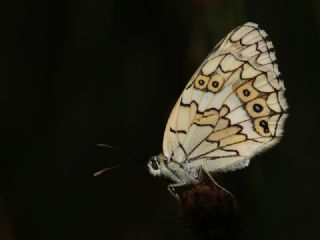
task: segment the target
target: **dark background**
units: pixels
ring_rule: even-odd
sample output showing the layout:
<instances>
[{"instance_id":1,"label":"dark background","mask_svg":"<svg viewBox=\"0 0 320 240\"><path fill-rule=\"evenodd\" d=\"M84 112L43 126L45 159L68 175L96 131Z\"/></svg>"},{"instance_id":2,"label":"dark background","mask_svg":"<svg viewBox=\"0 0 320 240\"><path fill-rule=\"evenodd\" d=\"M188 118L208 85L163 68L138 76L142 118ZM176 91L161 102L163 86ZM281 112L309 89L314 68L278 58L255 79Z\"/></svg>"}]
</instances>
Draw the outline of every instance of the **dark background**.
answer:
<instances>
[{"instance_id":1,"label":"dark background","mask_svg":"<svg viewBox=\"0 0 320 240\"><path fill-rule=\"evenodd\" d=\"M242 210L244 229L240 239L319 239L320 165L319 150L319 55L320 5L317 0L293 1L218 0L116 1L68 1L3 1L0 5L1 26L0 71L1 126L0 179L0 240L45 239L192 239L191 234L181 226L176 201L167 193L165 180L153 178L141 163L131 164L93 179L92 173L104 167L127 160L131 163L142 162L161 151L163 131L171 108L191 75L214 45L233 28L248 21L258 22L269 34L275 46L280 70L286 85L290 114L281 143L253 159L249 167L243 170L224 174L223 185L234 193ZM95 147L95 143L106 143L120 147L128 153L112 151Z\"/></svg>"}]
</instances>

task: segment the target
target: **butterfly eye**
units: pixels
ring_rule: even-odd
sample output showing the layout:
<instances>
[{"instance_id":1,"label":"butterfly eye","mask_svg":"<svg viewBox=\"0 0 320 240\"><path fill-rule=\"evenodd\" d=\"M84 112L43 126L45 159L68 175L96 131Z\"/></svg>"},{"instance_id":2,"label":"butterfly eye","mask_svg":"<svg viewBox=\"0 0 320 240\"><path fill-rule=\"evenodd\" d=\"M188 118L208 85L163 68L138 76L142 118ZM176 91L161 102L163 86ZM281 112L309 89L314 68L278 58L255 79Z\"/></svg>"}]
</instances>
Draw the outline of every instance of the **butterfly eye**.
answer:
<instances>
[{"instance_id":1,"label":"butterfly eye","mask_svg":"<svg viewBox=\"0 0 320 240\"><path fill-rule=\"evenodd\" d=\"M207 87L209 79L209 77L203 75L199 75L195 80L195 88L201 90L205 89Z\"/></svg>"},{"instance_id":2,"label":"butterfly eye","mask_svg":"<svg viewBox=\"0 0 320 240\"><path fill-rule=\"evenodd\" d=\"M151 165L154 170L158 170L159 168L158 164L156 160L152 159L151 161Z\"/></svg>"},{"instance_id":3,"label":"butterfly eye","mask_svg":"<svg viewBox=\"0 0 320 240\"><path fill-rule=\"evenodd\" d=\"M208 86L208 90L209 90L214 93L216 93L221 89L224 84L224 80L221 76L216 74L217 75L213 75L209 82Z\"/></svg>"}]
</instances>

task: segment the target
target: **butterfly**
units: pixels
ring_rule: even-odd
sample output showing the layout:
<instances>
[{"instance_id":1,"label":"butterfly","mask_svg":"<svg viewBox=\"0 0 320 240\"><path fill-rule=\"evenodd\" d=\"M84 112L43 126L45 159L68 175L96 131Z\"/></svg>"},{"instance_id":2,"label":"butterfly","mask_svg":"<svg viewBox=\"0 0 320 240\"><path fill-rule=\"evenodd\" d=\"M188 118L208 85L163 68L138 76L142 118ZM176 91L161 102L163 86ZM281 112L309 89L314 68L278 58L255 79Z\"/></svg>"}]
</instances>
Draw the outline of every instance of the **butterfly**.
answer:
<instances>
[{"instance_id":1,"label":"butterfly","mask_svg":"<svg viewBox=\"0 0 320 240\"><path fill-rule=\"evenodd\" d=\"M263 151L277 143L283 134L283 128L287 113L288 106L284 95L285 87L279 72L273 45L265 31L259 28L257 24L249 22L234 29L217 44L190 79L174 107L167 122L163 140L163 153L153 157L148 162L148 169L153 176L162 176L173 182L167 186L169 191L174 194L174 189L178 187L198 184L206 174L214 181L211 174L219 172L225 172L240 169L248 166L251 158L258 153Z\"/></svg>"}]
</instances>

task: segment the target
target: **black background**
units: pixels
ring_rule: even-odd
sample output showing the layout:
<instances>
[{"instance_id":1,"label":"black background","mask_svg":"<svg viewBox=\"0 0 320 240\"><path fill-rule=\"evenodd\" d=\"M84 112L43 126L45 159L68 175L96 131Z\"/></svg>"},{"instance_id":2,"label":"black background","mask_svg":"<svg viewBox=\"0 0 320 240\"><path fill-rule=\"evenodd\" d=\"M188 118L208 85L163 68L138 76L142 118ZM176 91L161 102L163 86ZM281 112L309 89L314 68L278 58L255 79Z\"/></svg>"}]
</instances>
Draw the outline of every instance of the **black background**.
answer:
<instances>
[{"instance_id":1,"label":"black background","mask_svg":"<svg viewBox=\"0 0 320 240\"><path fill-rule=\"evenodd\" d=\"M243 170L224 174L224 185L234 193L242 209L244 220L244 231L240 239L318 239L320 191L319 184L320 160L318 155L319 135L319 50L320 10L318 1L253 1L200 0L188 1L153 1L141 0L103 1L94 0L90 1L12 1L1 4L1 50L0 88L1 110L0 203L0 240L52 239L192 239L191 234L181 226L176 201L167 193L165 181L151 177L142 162L161 151L163 132L167 118L173 105L187 81L206 55L217 42L233 28L247 21L257 22L269 33L275 46L280 70L286 85L290 114L281 144L254 158L249 167ZM95 178L91 177L94 171L127 160L132 164ZM96 148L95 143L106 143L120 147L125 153Z\"/></svg>"}]
</instances>

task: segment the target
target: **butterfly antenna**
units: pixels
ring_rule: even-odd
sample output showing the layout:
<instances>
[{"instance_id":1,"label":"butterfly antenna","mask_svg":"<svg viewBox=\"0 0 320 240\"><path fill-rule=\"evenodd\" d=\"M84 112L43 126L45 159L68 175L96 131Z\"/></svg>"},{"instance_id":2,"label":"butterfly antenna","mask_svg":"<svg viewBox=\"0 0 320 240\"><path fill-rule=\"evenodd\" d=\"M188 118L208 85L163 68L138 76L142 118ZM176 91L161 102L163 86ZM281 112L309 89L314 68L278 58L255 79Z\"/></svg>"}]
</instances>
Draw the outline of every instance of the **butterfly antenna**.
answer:
<instances>
[{"instance_id":1,"label":"butterfly antenna","mask_svg":"<svg viewBox=\"0 0 320 240\"><path fill-rule=\"evenodd\" d=\"M124 165L117 165L115 166L114 166L106 168L103 169L94 173L93 176L96 177L107 171L117 168L121 167L122 166Z\"/></svg>"},{"instance_id":2,"label":"butterfly antenna","mask_svg":"<svg viewBox=\"0 0 320 240\"><path fill-rule=\"evenodd\" d=\"M106 144L96 144L97 147L107 148L117 150L122 150L118 147L113 146Z\"/></svg>"},{"instance_id":3,"label":"butterfly antenna","mask_svg":"<svg viewBox=\"0 0 320 240\"><path fill-rule=\"evenodd\" d=\"M124 165L122 164L118 165L117 165L110 167L105 168L94 173L93 174L94 177L96 177L107 171L118 168ZM111 145L99 143L100 144L96 144L96 147L106 148L120 151L121 149L118 147L113 146Z\"/></svg>"},{"instance_id":4,"label":"butterfly antenna","mask_svg":"<svg viewBox=\"0 0 320 240\"><path fill-rule=\"evenodd\" d=\"M98 171L93 174L94 177L98 176L107 171L115 169L126 165L131 164L131 162L130 162L126 160L126 161L120 164L114 166L108 167ZM126 153L127 153L128 157L129 155L131 156L134 154L126 151L125 151L118 147L107 144L104 144L100 143L95 145L97 146L95 147L99 147L109 149L120 151Z\"/></svg>"},{"instance_id":5,"label":"butterfly antenna","mask_svg":"<svg viewBox=\"0 0 320 240\"><path fill-rule=\"evenodd\" d=\"M127 159L122 163L114 166L108 167L98 171L93 174L94 177L98 176L107 171L121 167L134 164L145 163L145 161L136 161L132 162ZM96 144L97 147L105 148L115 150L120 151L127 154L126 155L126 156L130 156L130 158L134 158L135 154L134 153L130 151L122 150L121 148L106 144Z\"/></svg>"}]
</instances>

